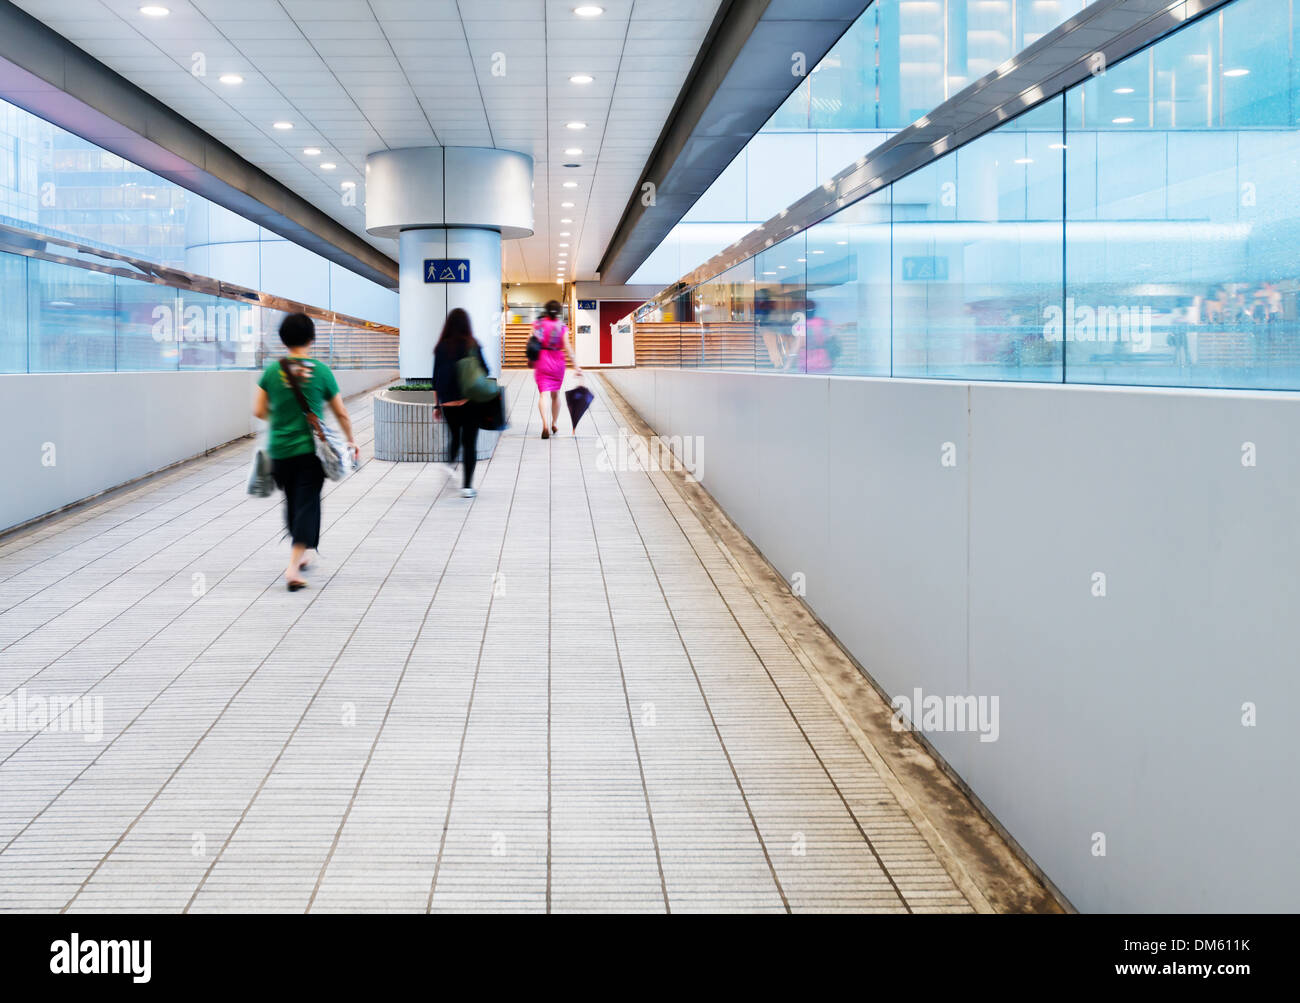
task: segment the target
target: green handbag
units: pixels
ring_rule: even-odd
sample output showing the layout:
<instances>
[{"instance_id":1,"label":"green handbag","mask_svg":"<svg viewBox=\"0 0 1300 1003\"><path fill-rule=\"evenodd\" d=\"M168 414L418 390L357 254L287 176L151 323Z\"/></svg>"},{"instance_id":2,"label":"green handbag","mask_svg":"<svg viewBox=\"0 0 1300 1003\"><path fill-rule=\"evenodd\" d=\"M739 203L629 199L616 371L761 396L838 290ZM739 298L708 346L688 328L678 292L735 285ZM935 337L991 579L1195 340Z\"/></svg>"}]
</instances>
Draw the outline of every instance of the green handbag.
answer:
<instances>
[{"instance_id":1,"label":"green handbag","mask_svg":"<svg viewBox=\"0 0 1300 1003\"><path fill-rule=\"evenodd\" d=\"M496 397L499 392L497 381L489 377L474 352L470 353L457 363L457 377L461 392L468 400L477 403L489 401Z\"/></svg>"}]
</instances>

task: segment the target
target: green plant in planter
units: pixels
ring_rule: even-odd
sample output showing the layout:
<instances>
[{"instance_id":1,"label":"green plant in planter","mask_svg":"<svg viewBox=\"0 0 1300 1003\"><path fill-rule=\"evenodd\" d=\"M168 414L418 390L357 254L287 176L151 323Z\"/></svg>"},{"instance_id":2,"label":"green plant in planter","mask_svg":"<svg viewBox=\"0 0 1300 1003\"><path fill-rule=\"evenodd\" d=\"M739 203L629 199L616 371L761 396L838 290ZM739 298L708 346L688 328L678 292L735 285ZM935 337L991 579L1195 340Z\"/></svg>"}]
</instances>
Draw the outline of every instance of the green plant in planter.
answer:
<instances>
[{"instance_id":1,"label":"green plant in planter","mask_svg":"<svg viewBox=\"0 0 1300 1003\"><path fill-rule=\"evenodd\" d=\"M389 388L390 391L407 392L429 392L433 390L432 383L422 383L416 382L395 385Z\"/></svg>"}]
</instances>

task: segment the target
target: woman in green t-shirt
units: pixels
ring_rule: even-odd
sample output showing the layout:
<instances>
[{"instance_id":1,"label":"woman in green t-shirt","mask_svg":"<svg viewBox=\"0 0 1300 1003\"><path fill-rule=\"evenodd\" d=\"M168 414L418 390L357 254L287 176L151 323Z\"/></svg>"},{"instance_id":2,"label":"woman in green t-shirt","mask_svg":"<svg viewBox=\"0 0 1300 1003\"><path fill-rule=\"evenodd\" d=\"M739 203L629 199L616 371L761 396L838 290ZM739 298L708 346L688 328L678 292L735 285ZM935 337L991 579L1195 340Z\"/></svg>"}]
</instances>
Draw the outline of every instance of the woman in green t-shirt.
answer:
<instances>
[{"instance_id":1,"label":"woman in green t-shirt","mask_svg":"<svg viewBox=\"0 0 1300 1003\"><path fill-rule=\"evenodd\" d=\"M306 551L318 547L321 518L320 493L325 474L317 456L313 430L302 409L292 383L296 382L311 411L321 419L324 405L328 403L342 429L355 458L358 454L348 413L344 405L334 375L325 364L309 356L315 336L314 322L305 314L297 313L286 316L278 332L288 352L285 360L293 376L292 382L279 359L268 363L259 382L253 412L255 416L270 423L268 451L276 484L286 493L286 522L292 541L291 557L284 575L289 592L307 587L302 572L307 568Z\"/></svg>"}]
</instances>

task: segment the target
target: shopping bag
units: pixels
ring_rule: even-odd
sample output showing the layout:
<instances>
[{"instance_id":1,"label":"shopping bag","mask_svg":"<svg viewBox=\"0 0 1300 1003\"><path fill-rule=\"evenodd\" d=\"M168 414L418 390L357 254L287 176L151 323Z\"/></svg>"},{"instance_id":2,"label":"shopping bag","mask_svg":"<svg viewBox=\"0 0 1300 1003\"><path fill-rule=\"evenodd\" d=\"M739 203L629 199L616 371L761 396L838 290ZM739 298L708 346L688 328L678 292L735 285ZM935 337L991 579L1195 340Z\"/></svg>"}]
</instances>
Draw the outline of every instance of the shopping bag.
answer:
<instances>
[{"instance_id":1,"label":"shopping bag","mask_svg":"<svg viewBox=\"0 0 1300 1003\"><path fill-rule=\"evenodd\" d=\"M262 498L269 497L276 491L269 455L267 451L267 435L264 431L258 434L251 462L247 484L247 493L252 496Z\"/></svg>"},{"instance_id":2,"label":"shopping bag","mask_svg":"<svg viewBox=\"0 0 1300 1003\"><path fill-rule=\"evenodd\" d=\"M509 427L507 418L503 391L499 391L493 399L476 405L476 421L480 429L490 431L503 431Z\"/></svg>"},{"instance_id":3,"label":"shopping bag","mask_svg":"<svg viewBox=\"0 0 1300 1003\"><path fill-rule=\"evenodd\" d=\"M472 352L457 362L457 376L461 392L471 402L482 403L492 400L499 392L497 380L490 378L479 361L476 354Z\"/></svg>"}]
</instances>

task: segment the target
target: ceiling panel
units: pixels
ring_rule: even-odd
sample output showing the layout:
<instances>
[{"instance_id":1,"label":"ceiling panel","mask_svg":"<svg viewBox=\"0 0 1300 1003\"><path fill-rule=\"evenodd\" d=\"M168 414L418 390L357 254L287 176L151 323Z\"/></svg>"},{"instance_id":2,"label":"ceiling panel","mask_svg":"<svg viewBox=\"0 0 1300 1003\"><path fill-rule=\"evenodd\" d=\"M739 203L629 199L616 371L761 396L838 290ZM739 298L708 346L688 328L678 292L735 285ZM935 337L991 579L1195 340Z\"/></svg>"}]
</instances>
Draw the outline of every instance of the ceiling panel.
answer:
<instances>
[{"instance_id":1,"label":"ceiling panel","mask_svg":"<svg viewBox=\"0 0 1300 1003\"><path fill-rule=\"evenodd\" d=\"M602 16L579 19L570 0L161 0L171 11L166 17L145 17L137 0L15 0L22 8L228 145L374 245L396 257L396 242L365 234L363 204L345 205L342 184L362 181L365 155L376 150L429 144L494 146L526 153L535 158L535 236L508 244L504 265L506 281L552 281L563 249L569 278L592 278L712 22L720 0L601 0ZM236 86L218 82L228 72L244 77ZM595 78L585 86L569 82L579 72ZM203 55L205 73L195 74L195 54ZM581 131L565 128L573 120L587 124ZM292 122L293 129L275 130L276 121ZM304 155L305 147L319 147L321 156Z\"/></svg>"}]
</instances>

